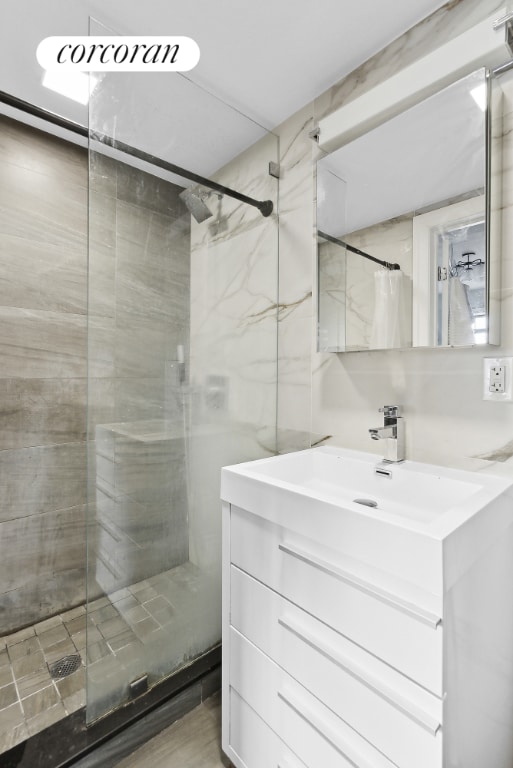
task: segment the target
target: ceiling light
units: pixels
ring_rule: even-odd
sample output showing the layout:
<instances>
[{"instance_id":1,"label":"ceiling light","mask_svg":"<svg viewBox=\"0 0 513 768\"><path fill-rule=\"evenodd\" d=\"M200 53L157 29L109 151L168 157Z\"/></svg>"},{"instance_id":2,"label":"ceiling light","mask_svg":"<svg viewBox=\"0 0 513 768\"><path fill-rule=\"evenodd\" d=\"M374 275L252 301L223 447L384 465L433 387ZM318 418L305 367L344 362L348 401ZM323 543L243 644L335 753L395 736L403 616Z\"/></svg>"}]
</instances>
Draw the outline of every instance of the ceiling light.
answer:
<instances>
[{"instance_id":1,"label":"ceiling light","mask_svg":"<svg viewBox=\"0 0 513 768\"><path fill-rule=\"evenodd\" d=\"M92 76L80 71L71 69L68 66L61 69L54 68L45 71L43 82L44 86L66 97L74 100L84 105L88 103L90 92L92 92L98 80Z\"/></svg>"},{"instance_id":2,"label":"ceiling light","mask_svg":"<svg viewBox=\"0 0 513 768\"><path fill-rule=\"evenodd\" d=\"M480 109L484 112L486 110L487 102L487 98L486 85L487 84L483 83L470 91L470 94Z\"/></svg>"}]
</instances>

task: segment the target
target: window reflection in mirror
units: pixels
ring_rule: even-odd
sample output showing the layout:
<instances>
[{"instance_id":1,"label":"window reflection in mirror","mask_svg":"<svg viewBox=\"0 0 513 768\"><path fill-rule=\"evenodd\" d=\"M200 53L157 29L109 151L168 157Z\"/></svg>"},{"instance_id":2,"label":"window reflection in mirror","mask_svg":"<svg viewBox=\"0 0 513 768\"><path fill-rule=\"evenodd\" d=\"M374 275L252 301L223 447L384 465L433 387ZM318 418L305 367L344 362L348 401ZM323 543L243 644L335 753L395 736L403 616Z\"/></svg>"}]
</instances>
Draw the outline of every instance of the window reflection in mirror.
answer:
<instances>
[{"instance_id":1,"label":"window reflection in mirror","mask_svg":"<svg viewBox=\"0 0 513 768\"><path fill-rule=\"evenodd\" d=\"M485 196L481 195L416 216L413 221L413 243L416 256L416 282L422 286L432 284L429 291L416 290L415 337L421 341L423 346L467 346L488 343L486 244L486 211Z\"/></svg>"}]
</instances>

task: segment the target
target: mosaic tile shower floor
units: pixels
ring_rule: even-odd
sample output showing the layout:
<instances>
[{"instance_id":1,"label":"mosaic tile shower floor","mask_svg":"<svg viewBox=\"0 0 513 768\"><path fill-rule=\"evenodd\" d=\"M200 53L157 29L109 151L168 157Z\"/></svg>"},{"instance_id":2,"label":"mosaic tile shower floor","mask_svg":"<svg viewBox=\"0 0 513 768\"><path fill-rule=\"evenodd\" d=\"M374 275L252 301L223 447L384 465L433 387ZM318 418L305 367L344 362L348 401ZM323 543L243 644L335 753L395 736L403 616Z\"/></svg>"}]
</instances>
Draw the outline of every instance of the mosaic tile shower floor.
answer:
<instances>
[{"instance_id":1,"label":"mosaic tile shower floor","mask_svg":"<svg viewBox=\"0 0 513 768\"><path fill-rule=\"evenodd\" d=\"M187 606L191 597L201 591L205 578L193 564L187 563L90 603L88 615L83 605L12 634L0 638L0 754L84 706L86 699L85 686L86 630L88 634L88 651L87 660L93 678L96 670L99 677L105 678L107 672L114 670L126 680L130 678L130 667L141 646L149 639L161 636L171 642L171 634L176 642L177 626L187 626ZM75 672L61 679L53 679L49 671L54 663L64 657L73 654L80 654L81 664Z\"/></svg>"}]
</instances>

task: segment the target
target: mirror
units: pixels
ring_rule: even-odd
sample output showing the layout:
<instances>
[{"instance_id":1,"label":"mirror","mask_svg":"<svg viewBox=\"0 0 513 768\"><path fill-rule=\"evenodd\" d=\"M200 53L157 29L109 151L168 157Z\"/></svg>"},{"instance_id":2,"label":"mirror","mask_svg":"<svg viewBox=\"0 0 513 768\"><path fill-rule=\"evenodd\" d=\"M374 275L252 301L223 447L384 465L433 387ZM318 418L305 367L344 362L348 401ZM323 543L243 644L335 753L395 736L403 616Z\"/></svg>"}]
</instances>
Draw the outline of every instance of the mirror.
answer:
<instances>
[{"instance_id":1,"label":"mirror","mask_svg":"<svg viewBox=\"0 0 513 768\"><path fill-rule=\"evenodd\" d=\"M495 233L490 210L498 217L497 191L490 183L490 106L493 100L494 121L500 126L498 99L489 94L490 78L482 68L319 160L317 164L318 293L318 350L335 352L401 348L416 346L441 347L498 343L490 290L497 278ZM492 151L498 151L500 131Z\"/></svg>"}]
</instances>

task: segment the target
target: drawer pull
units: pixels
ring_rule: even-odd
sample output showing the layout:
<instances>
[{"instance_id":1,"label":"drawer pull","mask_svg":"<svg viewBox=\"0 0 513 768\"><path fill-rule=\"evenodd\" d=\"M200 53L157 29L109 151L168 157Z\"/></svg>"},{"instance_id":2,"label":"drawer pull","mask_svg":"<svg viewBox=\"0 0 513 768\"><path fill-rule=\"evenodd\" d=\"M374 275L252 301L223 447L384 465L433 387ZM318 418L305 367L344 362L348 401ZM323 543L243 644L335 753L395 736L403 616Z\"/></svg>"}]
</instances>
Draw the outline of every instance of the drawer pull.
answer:
<instances>
[{"instance_id":1,"label":"drawer pull","mask_svg":"<svg viewBox=\"0 0 513 768\"><path fill-rule=\"evenodd\" d=\"M294 702L293 697L282 691L278 691L278 697L291 709L305 721L311 725L317 733L335 749L342 757L353 765L362 768L373 768L367 760L362 757L360 753L356 753L349 749L347 745L341 746L334 737L325 733L326 726L312 708L306 705ZM348 753L348 750L354 753L352 755Z\"/></svg>"},{"instance_id":2,"label":"drawer pull","mask_svg":"<svg viewBox=\"0 0 513 768\"><path fill-rule=\"evenodd\" d=\"M392 606L392 607L405 613L417 620L435 629L442 623L441 617L412 604L395 595L368 583L341 569L334 565L301 550L279 543L279 549L285 553L310 565L342 581L372 597Z\"/></svg>"},{"instance_id":3,"label":"drawer pull","mask_svg":"<svg viewBox=\"0 0 513 768\"><path fill-rule=\"evenodd\" d=\"M316 638L307 634L294 623L284 619L279 619L278 623L283 627L354 678L412 720L435 736L441 726L440 722L423 711L391 689L372 679L359 667L355 667L349 659L335 650L324 645Z\"/></svg>"}]
</instances>

